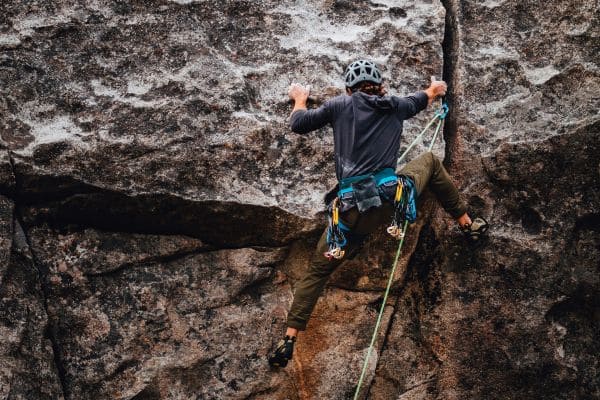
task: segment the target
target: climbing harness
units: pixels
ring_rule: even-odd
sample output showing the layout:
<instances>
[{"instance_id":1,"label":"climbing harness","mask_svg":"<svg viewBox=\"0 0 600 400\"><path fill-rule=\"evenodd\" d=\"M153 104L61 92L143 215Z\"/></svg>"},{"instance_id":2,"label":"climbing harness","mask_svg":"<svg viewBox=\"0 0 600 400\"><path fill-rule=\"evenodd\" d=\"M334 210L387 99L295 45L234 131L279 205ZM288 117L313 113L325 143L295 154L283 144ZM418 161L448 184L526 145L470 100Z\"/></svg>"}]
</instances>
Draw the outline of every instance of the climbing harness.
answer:
<instances>
[{"instance_id":1,"label":"climbing harness","mask_svg":"<svg viewBox=\"0 0 600 400\"><path fill-rule=\"evenodd\" d=\"M328 224L327 235L328 251L323 255L330 260L334 258L341 259L345 254L343 248L347 243L347 236L352 230L342 222L339 217L340 209L346 210L356 206L359 212L363 213L367 211L371 208L381 206L381 195L382 187L389 184L396 184L397 180L397 176L392 168L386 168L374 174L368 174L355 176L344 179L340 181L340 188L336 197L331 204L328 215Z\"/></svg>"},{"instance_id":2,"label":"climbing harness","mask_svg":"<svg viewBox=\"0 0 600 400\"><path fill-rule=\"evenodd\" d=\"M405 211L401 211L400 219L403 218L404 222L401 229L393 222L398 222L396 219L396 210L395 208L394 219L391 226L387 228L389 233L400 240L388 281L374 330L356 389L353 399L357 400L359 396L361 388L379 329L384 310L393 280L409 222L413 222L415 220L410 221L409 215L401 214ZM442 105L431 120L409 146L399 158L400 163L412 148L434 122L438 121L433 138L429 145L428 150L432 149L442 124L448 113L449 109L446 103L442 101ZM399 181L395 199L395 206L405 197L406 185L401 185ZM416 210L414 216L416 219Z\"/></svg>"}]
</instances>

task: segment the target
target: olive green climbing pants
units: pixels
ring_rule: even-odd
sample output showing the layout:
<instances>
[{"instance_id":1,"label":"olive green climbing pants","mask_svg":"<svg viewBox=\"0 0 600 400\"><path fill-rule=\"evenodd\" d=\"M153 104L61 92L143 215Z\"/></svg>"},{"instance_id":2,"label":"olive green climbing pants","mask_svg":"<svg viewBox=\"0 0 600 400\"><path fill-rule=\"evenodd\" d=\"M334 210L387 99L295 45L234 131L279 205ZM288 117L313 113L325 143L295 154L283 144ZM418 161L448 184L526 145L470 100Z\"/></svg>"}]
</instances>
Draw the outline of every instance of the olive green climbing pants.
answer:
<instances>
[{"instance_id":1,"label":"olive green climbing pants","mask_svg":"<svg viewBox=\"0 0 600 400\"><path fill-rule=\"evenodd\" d=\"M288 314L287 325L298 330L304 330L316 303L324 288L331 274L341 262L354 256L367 235L377 228L390 222L392 217L393 205L385 201L381 207L373 208L360 215L355 207L339 215L342 222L351 229L347 244L344 249L347 253L343 259L328 259L323 254L328 250L327 239L327 229L323 232L311 260L311 264L306 274L296 285L292 307ZM442 206L453 218L457 218L466 212L466 206L460 199L458 191L439 159L429 151L404 166L397 174L410 177L414 181L417 195L421 194L426 188L433 192Z\"/></svg>"}]
</instances>

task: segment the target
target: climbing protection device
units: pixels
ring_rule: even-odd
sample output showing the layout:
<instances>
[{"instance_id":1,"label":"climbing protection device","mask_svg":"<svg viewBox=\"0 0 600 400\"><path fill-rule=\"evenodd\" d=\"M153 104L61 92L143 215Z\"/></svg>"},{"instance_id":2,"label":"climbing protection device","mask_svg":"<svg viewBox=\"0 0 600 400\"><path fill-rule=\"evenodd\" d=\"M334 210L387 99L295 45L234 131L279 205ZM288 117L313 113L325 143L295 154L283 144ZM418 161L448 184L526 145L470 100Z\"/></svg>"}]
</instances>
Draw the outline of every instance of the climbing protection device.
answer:
<instances>
[{"instance_id":1,"label":"climbing protection device","mask_svg":"<svg viewBox=\"0 0 600 400\"><path fill-rule=\"evenodd\" d=\"M411 223L415 221L417 216L416 203L416 190L412 179L404 176L398 176L398 180L394 202L394 212L391 225L387 228L387 232L396 239L401 239L403 233L401 227L404 221Z\"/></svg>"},{"instance_id":2,"label":"climbing protection device","mask_svg":"<svg viewBox=\"0 0 600 400\"><path fill-rule=\"evenodd\" d=\"M408 228L409 219L405 217L404 222L401 230L397 225L392 224L388 229L389 234L395 234L400 240L385 292L368 350L364 361L362 370L353 399L357 400L364 380L369 361L378 333L388 296L390 291L398 261L404 241L404 238ZM449 110L447 105L444 101L441 107L430 121L399 158L399 163L403 160L410 150L425 133L432 124L437 120L438 122L432 139L427 150L431 151L438 133ZM396 198L402 198L403 192L406 188L397 189ZM397 193L400 189L400 194Z\"/></svg>"}]
</instances>

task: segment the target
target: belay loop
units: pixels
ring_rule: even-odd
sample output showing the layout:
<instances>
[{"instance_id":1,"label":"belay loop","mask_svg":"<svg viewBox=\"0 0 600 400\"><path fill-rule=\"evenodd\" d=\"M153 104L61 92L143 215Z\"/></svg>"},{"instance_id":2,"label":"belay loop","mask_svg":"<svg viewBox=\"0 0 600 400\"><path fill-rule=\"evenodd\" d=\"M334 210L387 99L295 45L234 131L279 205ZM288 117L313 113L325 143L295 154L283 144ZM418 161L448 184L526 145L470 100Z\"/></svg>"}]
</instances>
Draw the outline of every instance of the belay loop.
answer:
<instances>
[{"instance_id":1,"label":"belay loop","mask_svg":"<svg viewBox=\"0 0 600 400\"><path fill-rule=\"evenodd\" d=\"M347 242L346 238L342 229L346 227L339 221L339 198L336 197L333 202L331 213L328 217L328 224L327 235L328 251L324 253L324 256L329 259L342 259L346 252L343 249Z\"/></svg>"}]
</instances>

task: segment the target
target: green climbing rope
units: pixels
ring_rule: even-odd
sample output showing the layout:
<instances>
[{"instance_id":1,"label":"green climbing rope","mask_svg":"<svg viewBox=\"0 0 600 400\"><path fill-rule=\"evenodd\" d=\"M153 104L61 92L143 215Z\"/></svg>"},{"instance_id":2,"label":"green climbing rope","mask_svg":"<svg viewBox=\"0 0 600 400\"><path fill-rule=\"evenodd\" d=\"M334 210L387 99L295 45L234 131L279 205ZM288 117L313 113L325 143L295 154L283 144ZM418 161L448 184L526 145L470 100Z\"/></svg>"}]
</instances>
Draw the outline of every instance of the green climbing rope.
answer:
<instances>
[{"instance_id":1,"label":"green climbing rope","mask_svg":"<svg viewBox=\"0 0 600 400\"><path fill-rule=\"evenodd\" d=\"M395 272L402 248L404 242L404 238L408 228L408 221L405 221L402 231L401 237L390 274L385 292L369 347L363 365L362 370L353 399L357 400L360 392L369 362L370 357L375 343L390 290L392 285ZM401 162L412 148L425 133L432 124L437 120L438 121L433 138L428 148L429 152L432 149L441 126L448 112L448 106L444 102L440 108L432 119L412 142L400 157L398 162Z\"/></svg>"}]
</instances>

